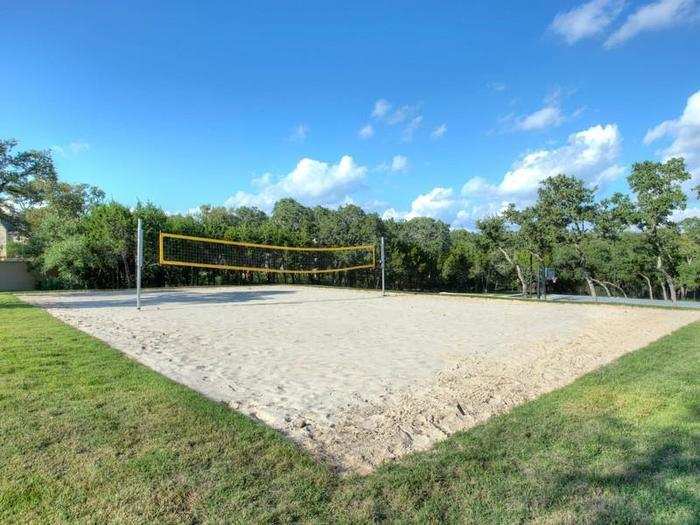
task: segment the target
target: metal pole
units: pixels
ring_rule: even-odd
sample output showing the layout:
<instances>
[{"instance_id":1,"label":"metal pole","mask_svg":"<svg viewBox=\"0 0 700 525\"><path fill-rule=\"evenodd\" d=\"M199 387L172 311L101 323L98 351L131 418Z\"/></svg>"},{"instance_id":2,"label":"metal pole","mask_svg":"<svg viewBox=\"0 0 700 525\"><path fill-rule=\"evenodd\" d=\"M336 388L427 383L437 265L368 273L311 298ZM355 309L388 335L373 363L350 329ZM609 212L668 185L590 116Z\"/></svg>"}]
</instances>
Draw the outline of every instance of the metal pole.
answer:
<instances>
[{"instance_id":1,"label":"metal pole","mask_svg":"<svg viewBox=\"0 0 700 525\"><path fill-rule=\"evenodd\" d=\"M139 218L137 222L137 239L136 262L136 297L137 309L141 309L141 277L143 261L143 239L142 220Z\"/></svg>"},{"instance_id":2,"label":"metal pole","mask_svg":"<svg viewBox=\"0 0 700 525\"><path fill-rule=\"evenodd\" d=\"M380 262L381 266L382 296L385 296L385 239L382 235L380 245Z\"/></svg>"}]
</instances>

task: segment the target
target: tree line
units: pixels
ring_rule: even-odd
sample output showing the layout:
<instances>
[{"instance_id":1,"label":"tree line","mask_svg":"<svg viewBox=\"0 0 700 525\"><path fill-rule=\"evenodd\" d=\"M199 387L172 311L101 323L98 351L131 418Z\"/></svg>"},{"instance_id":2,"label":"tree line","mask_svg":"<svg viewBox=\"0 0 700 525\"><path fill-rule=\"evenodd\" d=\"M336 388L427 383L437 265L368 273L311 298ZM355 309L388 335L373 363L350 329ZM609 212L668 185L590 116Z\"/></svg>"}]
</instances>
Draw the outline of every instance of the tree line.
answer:
<instances>
[{"instance_id":1,"label":"tree line","mask_svg":"<svg viewBox=\"0 0 700 525\"><path fill-rule=\"evenodd\" d=\"M86 184L72 184L59 180L49 151L16 151L16 141L0 141L0 219L16 233L16 240L9 245L10 255L26 257L42 288L119 288L135 286L135 226L139 217L144 223L145 245L144 286L274 283L278 282L323 284L372 288L380 285L378 269L323 275L287 275L159 266L157 262L157 240L159 231L283 246L339 246L375 243L386 238L387 284L390 289L471 292L512 292L533 294L541 268L554 268L557 282L548 284L551 292L672 299L696 298L700 287L700 219L694 217L674 223L673 213L686 207L687 197L681 185L691 178L682 159L634 164L627 179L631 194L616 193L602 200L582 180L563 174L542 181L533 204L522 208L511 205L500 214L476 221L476 231L453 229L440 220L420 216L406 221L386 219L351 204L335 209L305 206L292 199L280 199L269 214L251 207L230 208L204 205L195 214L169 214L153 203L138 203L133 209L105 198L103 190Z\"/></svg>"}]
</instances>

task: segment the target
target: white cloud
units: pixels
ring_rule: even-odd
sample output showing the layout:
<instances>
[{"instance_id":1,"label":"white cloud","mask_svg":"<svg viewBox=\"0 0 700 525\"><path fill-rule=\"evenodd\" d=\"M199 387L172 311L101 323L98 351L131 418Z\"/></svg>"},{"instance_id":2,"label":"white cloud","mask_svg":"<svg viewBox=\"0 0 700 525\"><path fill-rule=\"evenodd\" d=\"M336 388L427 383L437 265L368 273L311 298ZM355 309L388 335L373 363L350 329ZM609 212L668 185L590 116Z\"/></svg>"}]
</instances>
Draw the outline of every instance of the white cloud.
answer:
<instances>
[{"instance_id":1,"label":"white cloud","mask_svg":"<svg viewBox=\"0 0 700 525\"><path fill-rule=\"evenodd\" d=\"M381 119L387 115L390 110L392 106L386 99L380 99L375 102L373 110L371 115L376 118Z\"/></svg>"},{"instance_id":2,"label":"white cloud","mask_svg":"<svg viewBox=\"0 0 700 525\"><path fill-rule=\"evenodd\" d=\"M289 141L294 142L301 143L305 141L308 135L310 130L308 126L304 124L298 124L292 131L288 138Z\"/></svg>"},{"instance_id":3,"label":"white cloud","mask_svg":"<svg viewBox=\"0 0 700 525\"><path fill-rule=\"evenodd\" d=\"M65 158L73 157L78 155L89 150L90 148L90 144L81 140L75 140L63 145L54 145L50 147L51 151Z\"/></svg>"},{"instance_id":4,"label":"white cloud","mask_svg":"<svg viewBox=\"0 0 700 525\"><path fill-rule=\"evenodd\" d=\"M675 210L672 215L671 219L675 222L679 222L685 219L690 218L700 218L700 206L695 206L691 207L688 207L684 210Z\"/></svg>"},{"instance_id":5,"label":"white cloud","mask_svg":"<svg viewBox=\"0 0 700 525\"><path fill-rule=\"evenodd\" d=\"M518 159L498 183L491 183L483 177L472 177L462 186L460 194L456 194L452 188L436 187L430 191L415 198L409 211L401 211L391 208L384 212L384 216L402 219L408 219L419 216L428 216L446 221L453 227L473 227L476 220L482 217L499 213L511 202L525 207L534 200L539 183L549 177L563 173L581 178L591 186L602 185L619 177L626 169L617 164L622 139L616 124L594 126L570 135L566 144L557 148L539 150L524 155Z\"/></svg>"},{"instance_id":6,"label":"white cloud","mask_svg":"<svg viewBox=\"0 0 700 525\"><path fill-rule=\"evenodd\" d=\"M676 119L664 121L648 131L644 138L644 144L650 144L664 138L671 138L671 143L661 151L664 160L674 157L684 157L688 169L693 175L693 180L687 185L690 186L700 183L700 89L689 97L682 114Z\"/></svg>"},{"instance_id":7,"label":"white cloud","mask_svg":"<svg viewBox=\"0 0 700 525\"><path fill-rule=\"evenodd\" d=\"M517 119L516 124L516 128L525 131L539 130L560 125L565 120L559 107L557 106L546 106L541 109Z\"/></svg>"},{"instance_id":8,"label":"white cloud","mask_svg":"<svg viewBox=\"0 0 700 525\"><path fill-rule=\"evenodd\" d=\"M570 45L583 39L595 36L604 31L620 13L624 4L624 0L592 0L569 11L557 14L551 24L550 30L562 37Z\"/></svg>"},{"instance_id":9,"label":"white cloud","mask_svg":"<svg viewBox=\"0 0 700 525\"><path fill-rule=\"evenodd\" d=\"M467 180L467 181L463 186L461 191L463 195L494 195L498 194L498 188L490 183L483 177L476 176Z\"/></svg>"},{"instance_id":10,"label":"white cloud","mask_svg":"<svg viewBox=\"0 0 700 525\"><path fill-rule=\"evenodd\" d=\"M488 82L487 87L493 91L497 92L501 92L506 90L507 89L507 85L505 83L501 82Z\"/></svg>"},{"instance_id":11,"label":"white cloud","mask_svg":"<svg viewBox=\"0 0 700 525\"><path fill-rule=\"evenodd\" d=\"M644 144L648 145L656 141L673 132L677 129L678 123L676 120L669 120L662 122L653 128L648 130L643 140Z\"/></svg>"},{"instance_id":12,"label":"white cloud","mask_svg":"<svg viewBox=\"0 0 700 525\"><path fill-rule=\"evenodd\" d=\"M458 210L461 200L455 196L453 188L440 187L436 187L426 193L418 195L411 203L411 207L409 211L401 211L394 208L389 208L384 211L382 215L383 219L405 220L409 220L416 217L429 217L450 222Z\"/></svg>"},{"instance_id":13,"label":"white cloud","mask_svg":"<svg viewBox=\"0 0 700 525\"><path fill-rule=\"evenodd\" d=\"M409 211L402 211L391 208L386 209L382 215L383 219L408 220L418 217L428 217L444 221L454 228L474 228L476 220L485 216L501 213L510 203L506 200L497 200L485 202L474 202L462 196L456 195L452 188L436 187L426 193L419 195L413 200Z\"/></svg>"},{"instance_id":14,"label":"white cloud","mask_svg":"<svg viewBox=\"0 0 700 525\"><path fill-rule=\"evenodd\" d=\"M625 23L609 36L605 43L605 48L611 48L621 44L643 32L656 31L689 22L698 17L696 0L659 0L659 1L644 5L626 18Z\"/></svg>"},{"instance_id":15,"label":"white cloud","mask_svg":"<svg viewBox=\"0 0 700 525\"><path fill-rule=\"evenodd\" d=\"M417 105L403 105L387 116L386 121L389 125L394 125L402 123L410 119L413 119L418 114L419 108Z\"/></svg>"},{"instance_id":16,"label":"white cloud","mask_svg":"<svg viewBox=\"0 0 700 525\"><path fill-rule=\"evenodd\" d=\"M387 208L382 214L382 218L383 220L387 220L391 219L398 220L405 218L405 213L400 212L398 211L394 208Z\"/></svg>"},{"instance_id":17,"label":"white cloud","mask_svg":"<svg viewBox=\"0 0 700 525\"><path fill-rule=\"evenodd\" d=\"M446 220L459 202L454 196L454 192L452 188L436 187L426 194L422 194L415 198L411 205L411 209L405 216L406 219L422 216L427 217L439 218Z\"/></svg>"},{"instance_id":18,"label":"white cloud","mask_svg":"<svg viewBox=\"0 0 700 525\"><path fill-rule=\"evenodd\" d=\"M531 113L518 116L512 113L500 119L501 124L505 130L514 131L536 131L558 126L567 120L567 117L561 109L562 99L572 94L573 92L563 93L561 88L557 87L548 93L543 102L543 107ZM577 110L570 118L580 115L581 111Z\"/></svg>"},{"instance_id":19,"label":"white cloud","mask_svg":"<svg viewBox=\"0 0 700 525\"><path fill-rule=\"evenodd\" d=\"M372 117L376 120L388 126L394 126L403 125L401 133L401 138L402 142L412 142L415 131L422 125L423 117L420 113L420 105L414 105L406 104L392 110L393 106L390 102L384 99L376 100L372 113ZM368 138L374 134L374 128L368 125L360 130L359 134L361 138Z\"/></svg>"},{"instance_id":20,"label":"white cloud","mask_svg":"<svg viewBox=\"0 0 700 525\"><path fill-rule=\"evenodd\" d=\"M420 114L412 119L402 131L402 142L411 142L417 129L422 125L423 118Z\"/></svg>"},{"instance_id":21,"label":"white cloud","mask_svg":"<svg viewBox=\"0 0 700 525\"><path fill-rule=\"evenodd\" d=\"M444 123L434 128L431 134L431 138L435 140L439 139L443 137L447 131L447 125Z\"/></svg>"},{"instance_id":22,"label":"white cloud","mask_svg":"<svg viewBox=\"0 0 700 525\"><path fill-rule=\"evenodd\" d=\"M355 163L351 156L346 155L341 158L337 164L331 164L308 158L301 159L293 171L276 181L271 175L267 174L253 181L260 191L256 193L238 191L226 201L226 205L234 207L245 206L253 206L266 210L271 210L276 201L285 197L292 197L307 205L316 205L320 204L331 205L347 202L351 194L363 188L367 169Z\"/></svg>"},{"instance_id":23,"label":"white cloud","mask_svg":"<svg viewBox=\"0 0 700 525\"><path fill-rule=\"evenodd\" d=\"M395 155L392 159L391 167L390 168L392 172L401 172L405 171L408 167L408 160L406 156L400 155Z\"/></svg>"},{"instance_id":24,"label":"white cloud","mask_svg":"<svg viewBox=\"0 0 700 525\"><path fill-rule=\"evenodd\" d=\"M396 155L392 157L391 162L384 162L379 165L375 168L375 171L386 172L403 172L407 170L409 165L408 158L402 155Z\"/></svg>"},{"instance_id":25,"label":"white cloud","mask_svg":"<svg viewBox=\"0 0 700 525\"><path fill-rule=\"evenodd\" d=\"M462 202L462 206L452 220L451 225L454 228L460 228L475 229L477 220L489 216L497 215L503 212L508 206L510 202L505 200L499 201L492 201L480 203L473 203L466 200Z\"/></svg>"},{"instance_id":26,"label":"white cloud","mask_svg":"<svg viewBox=\"0 0 700 525\"><path fill-rule=\"evenodd\" d=\"M597 125L569 136L567 144L559 148L539 150L525 155L515 163L512 169L506 173L498 188L502 194L524 194L534 192L541 181L549 177L562 173L579 177L592 184L599 181L602 173L606 173L609 177L612 172L608 171L618 158L621 141L621 136L616 125Z\"/></svg>"},{"instance_id":27,"label":"white cloud","mask_svg":"<svg viewBox=\"0 0 700 525\"><path fill-rule=\"evenodd\" d=\"M367 124L358 131L358 135L361 139L365 140L371 138L374 134L374 129L372 125L371 124Z\"/></svg>"}]
</instances>

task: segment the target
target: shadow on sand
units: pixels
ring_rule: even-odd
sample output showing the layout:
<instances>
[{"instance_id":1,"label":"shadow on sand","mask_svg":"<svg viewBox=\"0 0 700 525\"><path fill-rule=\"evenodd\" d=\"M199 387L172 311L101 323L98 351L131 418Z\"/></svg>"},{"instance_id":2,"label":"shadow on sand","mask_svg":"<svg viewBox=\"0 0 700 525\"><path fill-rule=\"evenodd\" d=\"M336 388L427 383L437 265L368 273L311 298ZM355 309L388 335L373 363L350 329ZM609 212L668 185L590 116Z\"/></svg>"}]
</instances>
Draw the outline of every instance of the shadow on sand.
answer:
<instances>
[{"instance_id":1,"label":"shadow on sand","mask_svg":"<svg viewBox=\"0 0 700 525\"><path fill-rule=\"evenodd\" d=\"M362 301L374 298L373 296L319 299L305 299L293 300L298 291L291 290L239 290L208 292L194 292L181 289L175 290L151 290L142 292L141 305L143 309L168 309L195 304L206 306L225 304L229 305L244 304L253 302L257 305L285 305L333 302ZM68 292L57 295L58 301L50 303L39 303L44 309L60 308L117 308L122 307L135 308L135 292L130 294L124 291L94 291L92 292ZM292 300L283 300L285 297Z\"/></svg>"}]
</instances>

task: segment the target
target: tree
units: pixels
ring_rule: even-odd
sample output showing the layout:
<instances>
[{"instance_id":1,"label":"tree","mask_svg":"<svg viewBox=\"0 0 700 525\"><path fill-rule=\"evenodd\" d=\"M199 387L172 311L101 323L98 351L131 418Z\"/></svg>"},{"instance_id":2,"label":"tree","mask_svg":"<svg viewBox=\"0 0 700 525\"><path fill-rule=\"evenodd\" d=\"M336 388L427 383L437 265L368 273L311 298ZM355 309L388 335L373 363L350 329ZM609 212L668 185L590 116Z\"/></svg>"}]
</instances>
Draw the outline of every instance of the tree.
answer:
<instances>
[{"instance_id":1,"label":"tree","mask_svg":"<svg viewBox=\"0 0 700 525\"><path fill-rule=\"evenodd\" d=\"M525 278L522 266L518 258L518 253L522 247L520 241L518 233L508 228L505 217L501 216L493 216L477 221L477 226L484 240L490 249L498 251L515 271L521 287L522 294L527 296L528 290L528 284Z\"/></svg>"},{"instance_id":2,"label":"tree","mask_svg":"<svg viewBox=\"0 0 700 525\"><path fill-rule=\"evenodd\" d=\"M697 291L700 287L700 218L687 218L681 222L680 226L682 234L680 240L679 253L682 261L678 269L678 278L681 289L682 296L685 297L690 290Z\"/></svg>"},{"instance_id":3,"label":"tree","mask_svg":"<svg viewBox=\"0 0 700 525\"><path fill-rule=\"evenodd\" d=\"M594 190L585 186L580 179L561 174L543 181L538 190L537 215L543 226L550 234L553 242L559 244L569 264L579 272L587 284L591 296L596 297L595 285L586 251L589 234L596 222L598 209L594 197Z\"/></svg>"},{"instance_id":4,"label":"tree","mask_svg":"<svg viewBox=\"0 0 700 525\"><path fill-rule=\"evenodd\" d=\"M396 237L390 244L390 256L392 261L402 265L401 272L405 272L405 277L409 287L415 289L437 289L440 285L441 267L444 255L449 251L450 243L450 235L449 226L443 222L432 218L424 217L416 217L404 222L398 223Z\"/></svg>"},{"instance_id":5,"label":"tree","mask_svg":"<svg viewBox=\"0 0 700 525\"><path fill-rule=\"evenodd\" d=\"M238 224L240 220L236 215L232 209L221 206L202 205L199 209L199 215L201 219L203 232L206 237L219 238L223 237L227 229Z\"/></svg>"},{"instance_id":6,"label":"tree","mask_svg":"<svg viewBox=\"0 0 700 525\"><path fill-rule=\"evenodd\" d=\"M451 233L451 241L450 248L446 256L442 265L442 278L448 288L460 291L472 291L475 289L474 282L479 270L478 262L479 258L479 250L476 239L477 235L465 230L456 230Z\"/></svg>"},{"instance_id":7,"label":"tree","mask_svg":"<svg viewBox=\"0 0 700 525\"><path fill-rule=\"evenodd\" d=\"M673 158L664 163L646 161L634 164L627 181L637 198L637 206L635 221L649 243L656 261L657 270L661 273L669 292L671 300L675 303L677 299L675 278L679 256L678 249L677 227L671 220L672 212L685 209L687 198L681 187L681 183L691 178L685 167L684 159Z\"/></svg>"},{"instance_id":8,"label":"tree","mask_svg":"<svg viewBox=\"0 0 700 525\"><path fill-rule=\"evenodd\" d=\"M690 177L681 158L662 163L646 162L635 164L628 180L637 202L620 193L598 202L594 190L578 179L561 174L541 182L535 204L519 209L510 204L501 215L478 221L479 232L453 229L440 220L420 216L406 221L385 220L352 204L333 209L318 206L310 208L290 198L277 201L270 216L255 207L230 208L206 205L193 214L167 214L153 203L139 204L132 210L116 202L105 203L101 189L83 184L70 184L58 180L49 153L40 151L14 152L16 141L0 141L0 215L22 228L23 238L8 246L9 253L19 253L28 258L43 288L97 288L131 286L134 281L134 244L136 219L143 219L145 243L144 285L153 286L268 282L295 282L370 287L379 286L379 272L373 271L288 276L270 272L243 272L214 269L157 265L158 233L167 232L281 246L341 246L377 243L382 236L386 238L387 276L390 286L398 289L479 291L510 290L516 285L526 294L532 283L532 263L557 267L557 290L574 294L585 284L592 296L601 288L607 293L636 296L684 298L700 290L700 219L687 219L678 225L672 221L673 211L685 208L686 198L680 186ZM321 257L303 251L267 257L264 249L256 259L257 268L317 264ZM366 264L368 255L349 251L335 254L330 258L338 267Z\"/></svg>"},{"instance_id":9,"label":"tree","mask_svg":"<svg viewBox=\"0 0 700 525\"><path fill-rule=\"evenodd\" d=\"M85 236L87 240L87 245L94 259L94 263L103 273L104 279L108 282L107 286L117 288L122 286L131 287L135 252L136 221L128 208L115 202L93 206L84 220Z\"/></svg>"},{"instance_id":10,"label":"tree","mask_svg":"<svg viewBox=\"0 0 700 525\"><path fill-rule=\"evenodd\" d=\"M33 150L15 153L11 152L17 145L16 140L0 140L0 218L22 232L25 225L22 215L29 207L43 201L46 193L57 181L57 175L49 152Z\"/></svg>"}]
</instances>

